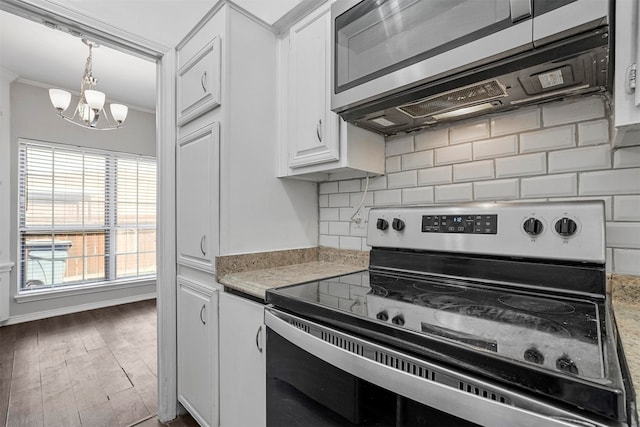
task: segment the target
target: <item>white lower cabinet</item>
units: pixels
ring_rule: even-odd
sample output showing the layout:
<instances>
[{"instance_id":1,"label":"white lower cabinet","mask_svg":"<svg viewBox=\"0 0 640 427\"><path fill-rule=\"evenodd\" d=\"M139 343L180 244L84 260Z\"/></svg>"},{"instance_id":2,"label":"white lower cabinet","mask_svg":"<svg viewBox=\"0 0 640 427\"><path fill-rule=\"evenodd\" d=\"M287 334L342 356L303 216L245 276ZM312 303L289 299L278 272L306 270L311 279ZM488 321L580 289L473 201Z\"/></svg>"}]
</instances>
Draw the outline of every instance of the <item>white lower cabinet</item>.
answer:
<instances>
[{"instance_id":1,"label":"white lower cabinet","mask_svg":"<svg viewBox=\"0 0 640 427\"><path fill-rule=\"evenodd\" d=\"M266 381L265 348L264 305L251 300L222 292L219 297L220 340L220 427L261 427L266 425Z\"/></svg>"},{"instance_id":2,"label":"white lower cabinet","mask_svg":"<svg viewBox=\"0 0 640 427\"><path fill-rule=\"evenodd\" d=\"M177 312L178 400L200 425L204 427L217 427L219 419L218 394L218 299L219 291L213 287L197 283L178 276L177 283Z\"/></svg>"}]
</instances>

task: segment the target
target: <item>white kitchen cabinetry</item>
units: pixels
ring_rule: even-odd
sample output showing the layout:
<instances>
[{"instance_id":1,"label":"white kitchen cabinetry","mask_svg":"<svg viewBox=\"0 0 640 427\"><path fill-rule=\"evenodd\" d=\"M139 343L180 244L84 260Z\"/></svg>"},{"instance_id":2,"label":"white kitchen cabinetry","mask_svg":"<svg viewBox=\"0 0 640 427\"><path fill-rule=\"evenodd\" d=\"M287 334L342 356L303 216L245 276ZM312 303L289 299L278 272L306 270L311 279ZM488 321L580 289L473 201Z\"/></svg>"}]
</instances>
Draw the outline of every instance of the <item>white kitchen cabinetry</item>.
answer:
<instances>
[{"instance_id":1,"label":"white kitchen cabinetry","mask_svg":"<svg viewBox=\"0 0 640 427\"><path fill-rule=\"evenodd\" d=\"M222 391L220 395L220 427L243 427L247 426L258 427L266 425L266 375L265 354L264 305L247 299L226 293L220 293L219 310L220 320L220 387Z\"/></svg>"},{"instance_id":2,"label":"white kitchen cabinetry","mask_svg":"<svg viewBox=\"0 0 640 427\"><path fill-rule=\"evenodd\" d=\"M215 259L218 248L218 235L217 231L218 217L219 178L218 174L219 152L219 124L215 122L179 139L177 146L177 231L178 263L207 271L213 272Z\"/></svg>"},{"instance_id":3,"label":"white kitchen cabinetry","mask_svg":"<svg viewBox=\"0 0 640 427\"><path fill-rule=\"evenodd\" d=\"M218 426L219 415L218 398L218 299L219 291L215 288L197 283L178 276L177 283L177 317L178 399L200 425L210 427Z\"/></svg>"},{"instance_id":4,"label":"white kitchen cabinetry","mask_svg":"<svg viewBox=\"0 0 640 427\"><path fill-rule=\"evenodd\" d=\"M328 2L291 27L289 33L281 41L280 73L281 97L286 105L281 110L281 140L282 146L280 175L315 180L326 180L329 172L350 172L363 176L367 173L375 175L384 173L384 137L345 123L330 109L331 83L331 30L330 7Z\"/></svg>"},{"instance_id":5,"label":"white kitchen cabinetry","mask_svg":"<svg viewBox=\"0 0 640 427\"><path fill-rule=\"evenodd\" d=\"M614 88L614 122L615 128L614 147L640 145L640 78L640 69L638 62L640 55L640 7L637 0L620 0L615 2L616 11L615 32L615 65ZM632 75L637 76L632 83Z\"/></svg>"},{"instance_id":6,"label":"white kitchen cabinetry","mask_svg":"<svg viewBox=\"0 0 640 427\"><path fill-rule=\"evenodd\" d=\"M177 72L177 124L181 125L220 105L220 93L221 65L220 60L221 50L220 37L216 36L192 57L183 64Z\"/></svg>"}]
</instances>

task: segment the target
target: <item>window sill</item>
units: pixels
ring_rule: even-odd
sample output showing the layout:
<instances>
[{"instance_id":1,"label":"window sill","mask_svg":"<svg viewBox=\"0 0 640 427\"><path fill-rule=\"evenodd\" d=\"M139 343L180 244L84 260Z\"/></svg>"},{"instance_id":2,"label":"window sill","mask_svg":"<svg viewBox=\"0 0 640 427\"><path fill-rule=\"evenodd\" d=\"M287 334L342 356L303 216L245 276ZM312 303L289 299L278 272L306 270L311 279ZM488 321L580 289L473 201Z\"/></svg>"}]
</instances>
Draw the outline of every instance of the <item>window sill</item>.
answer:
<instances>
[{"instance_id":1,"label":"window sill","mask_svg":"<svg viewBox=\"0 0 640 427\"><path fill-rule=\"evenodd\" d=\"M152 285L156 285L156 277L151 277L146 279L112 282L97 284L92 284L72 286L61 288L27 292L16 295L13 299L18 303L25 303L35 301L45 300L88 294L118 290L138 287Z\"/></svg>"}]
</instances>

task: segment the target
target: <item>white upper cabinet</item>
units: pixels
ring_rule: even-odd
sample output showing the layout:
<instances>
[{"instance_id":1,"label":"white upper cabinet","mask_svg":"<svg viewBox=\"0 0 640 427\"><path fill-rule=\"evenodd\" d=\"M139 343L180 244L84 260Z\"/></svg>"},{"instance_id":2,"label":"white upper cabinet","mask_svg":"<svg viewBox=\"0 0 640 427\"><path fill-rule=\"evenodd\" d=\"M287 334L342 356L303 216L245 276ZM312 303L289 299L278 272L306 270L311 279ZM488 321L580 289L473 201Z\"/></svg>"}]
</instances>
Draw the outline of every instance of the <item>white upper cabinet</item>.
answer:
<instances>
[{"instance_id":1,"label":"white upper cabinet","mask_svg":"<svg viewBox=\"0 0 640 427\"><path fill-rule=\"evenodd\" d=\"M637 1L629 0L619 0L615 2L616 7L615 34L615 65L614 88L614 121L615 129L614 146L627 146L640 145L640 89L637 76L638 72L638 59L640 55L640 7Z\"/></svg>"},{"instance_id":2,"label":"white upper cabinet","mask_svg":"<svg viewBox=\"0 0 640 427\"><path fill-rule=\"evenodd\" d=\"M363 177L367 173L375 175L384 173L384 140L382 136L346 124L330 109L331 81L331 29L330 4L326 3L291 27L288 33L281 39L280 52L280 97L283 104L280 108L280 140L281 148L279 175L320 181L328 179L328 173L343 172L355 173Z\"/></svg>"},{"instance_id":3,"label":"white upper cabinet","mask_svg":"<svg viewBox=\"0 0 640 427\"><path fill-rule=\"evenodd\" d=\"M182 66L177 72L177 124L181 125L220 105L220 94L221 50L220 37L216 36Z\"/></svg>"}]
</instances>

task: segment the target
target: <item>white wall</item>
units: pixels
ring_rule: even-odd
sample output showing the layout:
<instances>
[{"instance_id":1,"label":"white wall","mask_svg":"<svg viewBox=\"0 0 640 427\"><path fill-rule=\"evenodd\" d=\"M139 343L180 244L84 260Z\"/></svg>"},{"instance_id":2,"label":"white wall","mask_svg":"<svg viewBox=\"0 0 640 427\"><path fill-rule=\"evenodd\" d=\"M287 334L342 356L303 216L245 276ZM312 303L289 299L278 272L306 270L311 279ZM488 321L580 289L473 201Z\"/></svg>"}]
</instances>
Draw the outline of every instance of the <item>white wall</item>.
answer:
<instances>
[{"instance_id":1,"label":"white wall","mask_svg":"<svg viewBox=\"0 0 640 427\"><path fill-rule=\"evenodd\" d=\"M10 152L11 160L11 188L10 251L11 261L17 265L18 244L17 223L18 140L22 138L140 154L155 156L156 143L155 138L155 114L147 113L130 109L125 125L122 129L110 131L87 130L69 123L59 118L50 103L47 89L15 80L11 85L10 101L11 123ZM18 268L14 266L10 282L10 322L24 320L80 310L147 297L155 293L155 284L130 288L59 297L50 299L16 303Z\"/></svg>"},{"instance_id":2,"label":"white wall","mask_svg":"<svg viewBox=\"0 0 640 427\"><path fill-rule=\"evenodd\" d=\"M412 135L386 140L386 175L371 180L365 206L436 204L478 201L600 199L606 203L607 270L622 274L640 275L640 147L612 150L610 144L610 117L603 97L595 96L572 101L557 102L484 118L466 121ZM356 227L348 221L363 196L364 180L345 180L322 183L319 188L320 232L319 245L347 249L368 250L364 229Z\"/></svg>"}]
</instances>

